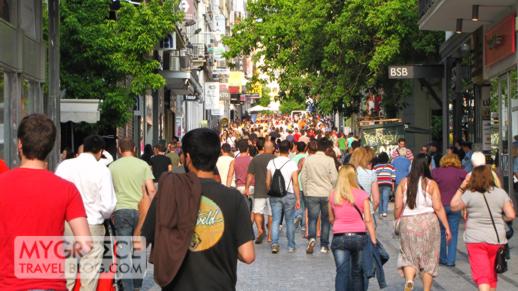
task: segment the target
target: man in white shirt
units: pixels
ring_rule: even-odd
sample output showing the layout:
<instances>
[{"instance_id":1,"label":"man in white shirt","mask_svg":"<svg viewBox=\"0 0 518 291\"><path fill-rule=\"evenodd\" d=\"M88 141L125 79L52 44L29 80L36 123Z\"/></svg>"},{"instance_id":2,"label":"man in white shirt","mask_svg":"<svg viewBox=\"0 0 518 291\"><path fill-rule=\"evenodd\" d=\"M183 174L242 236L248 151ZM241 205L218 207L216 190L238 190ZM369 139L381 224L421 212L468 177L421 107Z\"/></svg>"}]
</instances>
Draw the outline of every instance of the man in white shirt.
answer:
<instances>
[{"instance_id":1,"label":"man in white shirt","mask_svg":"<svg viewBox=\"0 0 518 291\"><path fill-rule=\"evenodd\" d=\"M104 237L105 233L104 220L109 218L114 210L116 205L116 199L111 174L109 170L100 160L105 146L104 140L99 135L92 135L85 138L84 143L84 152L75 158L63 161L58 167L55 174L73 183L78 189L81 195L87 215L87 219L91 233L94 238L94 244L91 251L80 259L80 274L89 274L81 277L81 290L96 290L98 280L98 276L92 274L97 274L102 262L103 252L103 240L95 239L95 236ZM75 283L74 277L76 266L76 262L74 258L66 260L67 289L72 290ZM70 228L66 226L65 235L70 235Z\"/></svg>"},{"instance_id":2,"label":"man in white shirt","mask_svg":"<svg viewBox=\"0 0 518 291\"><path fill-rule=\"evenodd\" d=\"M267 166L266 184L267 188L271 190L272 180L274 174L276 170L280 170L284 180L287 193L284 197L269 197L272 213L272 218L273 222L272 227L272 253L274 254L278 253L280 248L279 241L279 226L281 222L282 212L284 210L287 228L288 250L291 253L295 251L295 227L294 222L295 210L300 208L300 193L298 179L298 165L292 161L288 157L291 145L289 141L286 140L281 142L279 148L280 156L270 161Z\"/></svg>"}]
</instances>

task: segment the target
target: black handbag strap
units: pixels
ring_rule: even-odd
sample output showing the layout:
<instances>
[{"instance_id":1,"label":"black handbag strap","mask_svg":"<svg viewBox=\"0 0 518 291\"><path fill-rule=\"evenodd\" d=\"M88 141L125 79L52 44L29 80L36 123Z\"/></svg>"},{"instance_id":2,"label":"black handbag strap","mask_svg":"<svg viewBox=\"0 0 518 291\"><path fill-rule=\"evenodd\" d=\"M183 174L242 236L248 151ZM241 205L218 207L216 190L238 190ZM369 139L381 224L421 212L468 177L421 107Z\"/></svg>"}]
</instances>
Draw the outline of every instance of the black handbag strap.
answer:
<instances>
[{"instance_id":1,"label":"black handbag strap","mask_svg":"<svg viewBox=\"0 0 518 291\"><path fill-rule=\"evenodd\" d=\"M364 217L363 219L363 215L360 210L356 205L355 203L352 203L353 206L356 210L362 219L363 222Z\"/></svg>"},{"instance_id":2,"label":"black handbag strap","mask_svg":"<svg viewBox=\"0 0 518 291\"><path fill-rule=\"evenodd\" d=\"M489 212L493 227L495 231L497 238L498 243L500 244L500 241L497 229L495 224L494 219L487 200L485 196L485 193L482 193L482 195L484 199L486 205Z\"/></svg>"}]
</instances>

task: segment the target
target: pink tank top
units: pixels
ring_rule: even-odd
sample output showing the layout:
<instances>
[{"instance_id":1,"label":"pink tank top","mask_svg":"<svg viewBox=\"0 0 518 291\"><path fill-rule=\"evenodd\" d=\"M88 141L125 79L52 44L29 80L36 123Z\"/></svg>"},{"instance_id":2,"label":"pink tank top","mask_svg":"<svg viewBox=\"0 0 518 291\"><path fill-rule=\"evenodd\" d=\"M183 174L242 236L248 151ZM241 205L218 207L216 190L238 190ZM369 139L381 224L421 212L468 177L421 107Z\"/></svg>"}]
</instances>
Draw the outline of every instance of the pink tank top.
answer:
<instances>
[{"instance_id":1,"label":"pink tank top","mask_svg":"<svg viewBox=\"0 0 518 291\"><path fill-rule=\"evenodd\" d=\"M366 227L363 219L353 205L346 201L342 201L341 205L335 204L335 194L334 190L330 196L330 202L335 218L334 224L332 229L334 234L342 233L355 232L366 232ZM363 215L364 207L364 201L368 199L368 195L365 191L358 189L353 189L352 191L354 196L355 204Z\"/></svg>"},{"instance_id":2,"label":"pink tank top","mask_svg":"<svg viewBox=\"0 0 518 291\"><path fill-rule=\"evenodd\" d=\"M252 159L252 157L248 156L238 156L234 161L234 167L236 182L236 186L245 186L248 172L248 168L250 163ZM255 183L254 182L250 185L254 185Z\"/></svg>"}]
</instances>

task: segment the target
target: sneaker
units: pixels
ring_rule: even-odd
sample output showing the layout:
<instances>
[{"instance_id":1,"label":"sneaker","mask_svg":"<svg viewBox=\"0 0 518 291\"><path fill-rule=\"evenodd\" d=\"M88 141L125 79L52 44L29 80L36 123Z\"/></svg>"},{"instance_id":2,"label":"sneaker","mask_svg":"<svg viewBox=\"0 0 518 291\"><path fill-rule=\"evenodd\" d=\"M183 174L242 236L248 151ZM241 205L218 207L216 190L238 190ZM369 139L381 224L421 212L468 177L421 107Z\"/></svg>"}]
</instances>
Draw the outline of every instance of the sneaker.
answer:
<instances>
[{"instance_id":1,"label":"sneaker","mask_svg":"<svg viewBox=\"0 0 518 291\"><path fill-rule=\"evenodd\" d=\"M294 248L290 248L292 247L288 248L288 253L293 253L297 250Z\"/></svg>"},{"instance_id":2,"label":"sneaker","mask_svg":"<svg viewBox=\"0 0 518 291\"><path fill-rule=\"evenodd\" d=\"M408 281L405 283L404 290L405 291L412 291L414 287L414 283L412 281Z\"/></svg>"},{"instance_id":3,"label":"sneaker","mask_svg":"<svg viewBox=\"0 0 518 291\"><path fill-rule=\"evenodd\" d=\"M320 253L321 252L323 254L328 254L329 252L329 248L327 247L321 247Z\"/></svg>"},{"instance_id":4,"label":"sneaker","mask_svg":"<svg viewBox=\"0 0 518 291\"><path fill-rule=\"evenodd\" d=\"M387 213L383 213L382 215L383 217L387 217Z\"/></svg>"},{"instance_id":5,"label":"sneaker","mask_svg":"<svg viewBox=\"0 0 518 291\"><path fill-rule=\"evenodd\" d=\"M277 254L279 252L280 248L280 246L275 244L271 247L272 254Z\"/></svg>"},{"instance_id":6,"label":"sneaker","mask_svg":"<svg viewBox=\"0 0 518 291\"><path fill-rule=\"evenodd\" d=\"M307 246L306 251L307 254L313 254L314 248L316 244L316 242L314 238L310 239Z\"/></svg>"}]
</instances>

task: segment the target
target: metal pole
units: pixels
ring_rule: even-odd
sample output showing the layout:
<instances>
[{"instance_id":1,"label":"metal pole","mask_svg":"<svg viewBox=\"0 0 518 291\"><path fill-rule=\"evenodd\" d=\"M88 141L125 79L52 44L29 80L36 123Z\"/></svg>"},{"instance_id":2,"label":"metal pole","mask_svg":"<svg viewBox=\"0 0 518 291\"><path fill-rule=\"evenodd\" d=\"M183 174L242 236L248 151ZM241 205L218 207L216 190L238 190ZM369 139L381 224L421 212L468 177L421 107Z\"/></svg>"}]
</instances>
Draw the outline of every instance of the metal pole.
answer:
<instances>
[{"instance_id":1,"label":"metal pole","mask_svg":"<svg viewBox=\"0 0 518 291\"><path fill-rule=\"evenodd\" d=\"M449 76L448 71L448 58L444 62L442 84L442 141L442 146L443 154L446 154L449 143L448 136L449 138L449 115L448 117L449 112L448 91L448 80Z\"/></svg>"},{"instance_id":2,"label":"metal pole","mask_svg":"<svg viewBox=\"0 0 518 291\"><path fill-rule=\"evenodd\" d=\"M59 156L61 141L60 118L60 55L59 32L59 0L48 0L48 12L49 20L48 31L49 37L48 60L48 67L49 65L48 74L48 89L49 93L48 100L48 115L55 123L57 131L56 139L53 151L50 154L48 159L49 165L48 164L49 170L53 170L59 162Z\"/></svg>"},{"instance_id":3,"label":"metal pole","mask_svg":"<svg viewBox=\"0 0 518 291\"><path fill-rule=\"evenodd\" d=\"M158 144L159 140L159 94L158 90L154 90L152 93L152 115L153 113L152 120L153 123L152 128L152 141L153 145L154 145Z\"/></svg>"}]
</instances>

